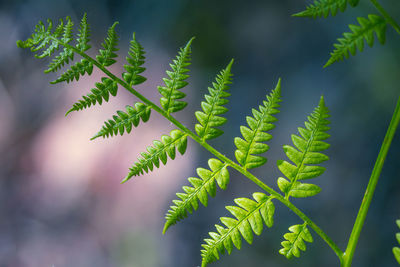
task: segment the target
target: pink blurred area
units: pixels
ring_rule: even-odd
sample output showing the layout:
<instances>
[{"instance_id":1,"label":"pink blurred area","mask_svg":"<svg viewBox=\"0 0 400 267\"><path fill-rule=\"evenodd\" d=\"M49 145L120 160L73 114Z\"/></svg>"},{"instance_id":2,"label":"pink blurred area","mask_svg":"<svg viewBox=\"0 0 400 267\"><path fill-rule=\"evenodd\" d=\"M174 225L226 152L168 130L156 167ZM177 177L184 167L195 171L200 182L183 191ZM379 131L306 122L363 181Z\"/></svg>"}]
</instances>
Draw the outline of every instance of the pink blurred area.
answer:
<instances>
[{"instance_id":1,"label":"pink blurred area","mask_svg":"<svg viewBox=\"0 0 400 267\"><path fill-rule=\"evenodd\" d=\"M167 134L173 129L171 124L154 112L148 123L141 122L137 128L133 128L131 133L104 139L89 140L117 110L124 110L125 105L134 105L135 98L120 87L116 98L111 98L109 102L78 112L72 112L65 118L65 111L92 88L96 82L101 80L101 73L95 71L90 77L81 78L78 82L62 85L49 85L41 90L61 90L56 97L58 102L56 108L33 136L22 154L17 156L18 173L21 177L19 192L20 200L26 206L22 217L24 229L18 229L19 234L10 233L6 241L0 243L0 262L7 264L2 266L138 266L154 266L156 259L149 259L148 254L154 254L158 244L152 234L160 238L164 216L167 211L167 203L171 204L172 198L194 169L193 162L196 152L190 142L184 158L178 152L175 160L168 159L168 164L147 174L134 178L123 184L119 183L127 174L129 168L137 158L155 139L159 140L162 134ZM0 148L13 139L13 126L16 122L12 115L15 107L12 98L0 83ZM156 86L165 74L159 65L149 63L145 66L149 69L145 73L149 80L137 89L155 101L158 97ZM134 247L138 244L142 246L126 257L136 256L136 260L126 259L121 250L126 245ZM110 68L112 72L120 74L123 70ZM24 114L33 118L36 114ZM167 55L161 57L168 61Z\"/></svg>"}]
</instances>

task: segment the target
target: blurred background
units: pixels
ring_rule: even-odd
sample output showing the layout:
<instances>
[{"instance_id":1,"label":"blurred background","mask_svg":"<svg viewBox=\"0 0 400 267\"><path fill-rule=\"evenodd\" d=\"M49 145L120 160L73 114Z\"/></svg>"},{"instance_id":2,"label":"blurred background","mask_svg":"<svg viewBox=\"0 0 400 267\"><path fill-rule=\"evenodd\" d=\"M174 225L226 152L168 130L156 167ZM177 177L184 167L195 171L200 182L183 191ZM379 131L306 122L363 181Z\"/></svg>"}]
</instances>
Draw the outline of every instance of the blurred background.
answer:
<instances>
[{"instance_id":1,"label":"blurred background","mask_svg":"<svg viewBox=\"0 0 400 267\"><path fill-rule=\"evenodd\" d=\"M94 56L113 21L119 21L117 28L120 38L119 62L109 69L115 73L121 73L133 31L147 52L146 71L147 82L136 89L158 104L157 85L161 84L171 58L175 57L177 49L195 35L190 84L185 90L189 104L185 112L176 113L176 117L193 130L197 111L210 83L231 58L235 58L233 70L234 76L224 137L209 142L232 158L234 150L233 138L240 135L239 126L245 124L245 119L281 77L283 100L268 154L268 163L252 172L275 189L278 175L276 160L286 158L281 145L291 143L289 136L297 131L323 94L331 111L331 147L327 152L331 160L324 164L328 171L315 181L323 191L313 198L292 200L296 205L312 218L344 250L374 163L399 94L400 78L400 40L392 28L388 28L386 46L378 44L345 61L323 69L335 41L358 16L376 12L366 0L356 9L351 8L333 18L313 20L290 17L294 13L301 11L309 1L281 0L259 1L218 1L150 0L144 1L2 0L0 7L0 267L108 267L192 267L201 265L200 246L209 231L213 231L219 217L229 215L224 206L232 204L235 197L248 197L260 189L233 170L227 191L218 190L216 198L209 199L209 208L200 207L198 212L171 228L165 235L161 234L165 213L190 176L196 176L196 167L206 167L211 154L189 140L187 153L148 175L138 177L121 186L121 180L137 157L153 141L174 128L154 112L148 123L142 124L129 135L89 141L107 119L127 104L133 104L136 99L121 88L117 97L102 105L64 117L65 112L103 76L99 71L70 84L49 85L57 76L42 74L49 60L36 60L30 52L17 48L16 41L27 38L38 21L69 16L77 23L86 11L92 34L92 48L88 53ZM400 141L397 133L384 167L353 262L353 267L396 266L391 250L395 245L396 219L400 218ZM283 236L289 226L301 222L295 215L278 202L274 226L255 239L253 245L244 244L241 251L234 250L231 256L224 256L211 266L339 266L336 256L313 231L314 240L300 258L288 261L278 253ZM397 1L387 0L382 3L396 20L400 21L400 9Z\"/></svg>"}]
</instances>

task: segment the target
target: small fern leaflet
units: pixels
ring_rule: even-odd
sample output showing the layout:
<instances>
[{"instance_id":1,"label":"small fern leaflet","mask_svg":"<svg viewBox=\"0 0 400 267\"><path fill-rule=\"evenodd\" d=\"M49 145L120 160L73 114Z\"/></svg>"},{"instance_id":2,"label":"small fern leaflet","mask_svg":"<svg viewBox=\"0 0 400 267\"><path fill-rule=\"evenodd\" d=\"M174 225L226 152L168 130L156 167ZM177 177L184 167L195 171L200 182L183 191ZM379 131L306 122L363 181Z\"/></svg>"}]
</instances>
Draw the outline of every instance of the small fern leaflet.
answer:
<instances>
[{"instance_id":1,"label":"small fern leaflet","mask_svg":"<svg viewBox=\"0 0 400 267\"><path fill-rule=\"evenodd\" d=\"M371 48L374 43L374 31L381 45L385 43L386 29L387 24L384 18L373 14L368 15L368 19L361 17L357 18L359 25L349 25L351 32L347 32L343 34L343 38L338 38L338 43L334 44L335 50L330 53L331 57L324 66L325 67L349 57L349 53L354 56L356 53L357 49L362 52L364 48L364 39Z\"/></svg>"},{"instance_id":2,"label":"small fern leaflet","mask_svg":"<svg viewBox=\"0 0 400 267\"><path fill-rule=\"evenodd\" d=\"M170 64L172 71L165 71L170 79L164 77L163 79L165 86L158 86L158 91L163 97L160 98L160 103L164 110L166 110L168 114L179 111L186 107L187 103L178 99L184 98L187 95L179 90L186 86L188 84L185 80L190 76L185 73L190 72L187 68L190 64L191 45L194 37L188 41L185 47L181 48L178 54L174 60L173 59L173 64Z\"/></svg>"},{"instance_id":3,"label":"small fern leaflet","mask_svg":"<svg viewBox=\"0 0 400 267\"><path fill-rule=\"evenodd\" d=\"M285 198L289 199L290 196L295 197L308 197L313 196L319 193L321 189L317 185L311 184L301 183L300 180L311 179L320 175L325 171L324 167L313 165L305 165L308 164L319 164L329 159L328 157L320 152L328 148L329 144L322 141L329 137L329 134L325 132L329 129L328 124L329 110L325 105L323 97L321 97L319 104L312 114L308 118L308 122L305 123L306 128L298 127L301 137L292 134L292 141L296 148L288 145L283 146L285 152L288 157L295 165L283 160L278 160L277 164L279 169L289 180L289 181L284 178L280 177L277 182L280 189L285 194Z\"/></svg>"},{"instance_id":4,"label":"small fern leaflet","mask_svg":"<svg viewBox=\"0 0 400 267\"><path fill-rule=\"evenodd\" d=\"M187 145L187 134L183 133L179 130L175 129L170 132L170 136L164 134L161 138L161 142L157 140L153 141L153 146L147 146L147 152L142 152L137 162L134 163L130 169L130 171L126 177L122 182L122 184L134 176L140 175L146 172L146 173L153 170L154 166L159 167L160 165L160 160L165 165L167 161L167 155L173 160L176 155L176 148L182 156L185 153Z\"/></svg>"},{"instance_id":5,"label":"small fern leaflet","mask_svg":"<svg viewBox=\"0 0 400 267\"><path fill-rule=\"evenodd\" d=\"M330 13L334 17L340 9L341 12L344 12L347 6L347 0L317 0L319 1L314 1L314 3L307 6L305 11L300 12L295 14L292 16L303 17L310 17L314 18L321 17L328 17Z\"/></svg>"},{"instance_id":6,"label":"small fern leaflet","mask_svg":"<svg viewBox=\"0 0 400 267\"><path fill-rule=\"evenodd\" d=\"M92 47L88 44L90 40L89 38L90 36L89 24L87 22L87 16L86 12L81 20L81 21L78 35L76 47L78 49L82 52L86 51Z\"/></svg>"},{"instance_id":7,"label":"small fern leaflet","mask_svg":"<svg viewBox=\"0 0 400 267\"><path fill-rule=\"evenodd\" d=\"M208 194L213 197L216 195L216 189L215 180L220 188L225 190L229 181L229 173L227 169L227 165L216 159L212 158L208 162L210 170L202 168L197 168L197 173L200 178L190 177L188 179L192 186L184 186L183 189L186 193L177 193L177 196L182 200L175 200L172 202L176 205L171 206L166 215L166 220L163 231L164 235L168 228L187 216L187 212L191 213L195 210L197 210L199 205L198 202L199 200L206 208L208 204Z\"/></svg>"},{"instance_id":8,"label":"small fern leaflet","mask_svg":"<svg viewBox=\"0 0 400 267\"><path fill-rule=\"evenodd\" d=\"M108 30L108 35L103 44L102 45L104 49L100 49L99 51L99 55L96 56L96 58L101 65L104 66L109 66L115 63L117 61L113 58L117 58L117 54L115 52L119 50L116 46L117 46L118 42L118 37L115 28L118 23L119 22L115 22Z\"/></svg>"},{"instance_id":9,"label":"small fern leaflet","mask_svg":"<svg viewBox=\"0 0 400 267\"><path fill-rule=\"evenodd\" d=\"M101 78L101 83L95 83L96 88L91 89L91 93L86 95L82 99L75 103L71 109L67 111L66 115L73 111L78 111L89 107L96 104L97 102L100 106L101 104L104 99L107 103L109 99L109 95L116 96L118 88L117 82L105 77Z\"/></svg>"},{"instance_id":10,"label":"small fern leaflet","mask_svg":"<svg viewBox=\"0 0 400 267\"><path fill-rule=\"evenodd\" d=\"M291 259L293 256L298 257L300 256L300 250L305 251L306 249L305 241L311 243L313 242L313 239L307 227L307 223L305 223L301 225L294 225L290 227L289 228L290 233L287 233L284 235L285 241L281 242L281 245L284 247L279 250L279 253L285 256L286 258Z\"/></svg>"},{"instance_id":11,"label":"small fern leaflet","mask_svg":"<svg viewBox=\"0 0 400 267\"><path fill-rule=\"evenodd\" d=\"M395 258L400 265L400 247L393 247L393 253L395 257ZM399 244L400 246L400 233L397 233L396 236L397 241ZM396 223L399 228L400 228L400 220L397 220Z\"/></svg>"},{"instance_id":12,"label":"small fern leaflet","mask_svg":"<svg viewBox=\"0 0 400 267\"><path fill-rule=\"evenodd\" d=\"M262 193L257 192L252 194L255 201L247 198L238 198L233 201L239 206L226 206L227 210L236 218L224 217L219 218L224 226L216 225L217 232L209 232L210 238L205 239L206 244L201 245L204 249L201 251L202 261L202 267L206 266L210 263L219 259L219 253L224 254L226 249L229 255L233 251L233 246L240 250L242 242L241 235L250 245L253 240L253 232L257 235L261 235L264 224L271 228L273 224L273 218L275 207L272 201L272 197Z\"/></svg>"},{"instance_id":13,"label":"small fern leaflet","mask_svg":"<svg viewBox=\"0 0 400 267\"><path fill-rule=\"evenodd\" d=\"M132 39L130 43L130 48L128 54L129 55L126 59L129 65L125 64L124 67L127 72L124 72L122 75L123 79L131 86L140 84L146 81L146 78L140 75L139 74L145 71L145 67L141 67L144 63L145 58L144 55L145 53L142 47L135 37L135 33L133 33Z\"/></svg>"},{"instance_id":14,"label":"small fern leaflet","mask_svg":"<svg viewBox=\"0 0 400 267\"><path fill-rule=\"evenodd\" d=\"M244 126L240 126L240 130L244 138L244 139L237 137L233 140L237 148L235 152L236 159L245 169L249 169L258 167L266 163L267 159L264 157L253 155L256 154L260 154L265 152L270 148L266 143L261 143L269 140L273 137L266 132L276 127L271 123L276 121L276 118L271 115L275 114L279 112L276 108L279 107L281 87L281 81L280 78L275 88L267 97L267 101L263 101L263 105L259 105L259 110L252 109L253 117L247 116L246 119L250 128Z\"/></svg>"},{"instance_id":15,"label":"small fern leaflet","mask_svg":"<svg viewBox=\"0 0 400 267\"><path fill-rule=\"evenodd\" d=\"M195 125L195 129L200 138L204 140L212 139L217 137L224 133L223 131L214 127L220 126L226 123L226 118L217 115L227 113L228 109L222 105L228 104L228 100L224 98L231 96L228 92L225 91L229 89L229 84L231 84L231 67L233 63L233 58L226 68L220 72L217 76L216 81L213 85L213 88L209 87L208 89L210 94L205 96L206 101L202 101L201 105L203 112L199 111L195 113L197 120L201 123Z\"/></svg>"},{"instance_id":16,"label":"small fern leaflet","mask_svg":"<svg viewBox=\"0 0 400 267\"><path fill-rule=\"evenodd\" d=\"M77 82L81 76L85 75L86 72L88 75L91 75L93 70L93 64L86 59L82 59L82 60L77 62L73 65L65 72L59 77L59 78L49 83L54 84L66 81L68 83L74 80L74 78Z\"/></svg>"},{"instance_id":17,"label":"small fern leaflet","mask_svg":"<svg viewBox=\"0 0 400 267\"><path fill-rule=\"evenodd\" d=\"M134 107L127 105L126 108L126 112L121 111L117 111L117 115L114 115L113 118L105 122L105 124L102 128L96 135L90 139L93 140L99 137L105 138L111 136L117 135L118 133L122 136L125 132L130 133L132 129L132 126L137 127L141 119L144 123L148 121L150 117L151 111L150 107L142 103L137 102ZM87 101L90 103L90 99Z\"/></svg>"}]
</instances>

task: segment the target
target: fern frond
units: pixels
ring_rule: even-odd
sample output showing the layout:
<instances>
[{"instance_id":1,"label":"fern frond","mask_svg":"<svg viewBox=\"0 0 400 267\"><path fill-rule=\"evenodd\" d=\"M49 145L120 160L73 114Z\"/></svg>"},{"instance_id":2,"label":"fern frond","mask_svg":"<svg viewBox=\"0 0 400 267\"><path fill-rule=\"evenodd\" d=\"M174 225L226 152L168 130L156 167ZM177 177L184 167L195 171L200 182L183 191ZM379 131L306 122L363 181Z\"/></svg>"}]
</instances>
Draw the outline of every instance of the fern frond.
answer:
<instances>
[{"instance_id":1,"label":"fern frond","mask_svg":"<svg viewBox=\"0 0 400 267\"><path fill-rule=\"evenodd\" d=\"M81 20L80 25L77 41L76 48L80 50L82 52L86 51L92 47L88 44L90 40L89 38L90 36L89 24L87 22L87 15L85 12L84 15Z\"/></svg>"},{"instance_id":2,"label":"fern frond","mask_svg":"<svg viewBox=\"0 0 400 267\"><path fill-rule=\"evenodd\" d=\"M54 84L66 81L68 83L74 80L78 81L80 77L81 76L85 75L86 72L88 75L91 75L93 70L93 64L89 61L86 59L81 59L80 63L79 61L77 62L73 65L58 78L49 83Z\"/></svg>"},{"instance_id":3,"label":"fern frond","mask_svg":"<svg viewBox=\"0 0 400 267\"><path fill-rule=\"evenodd\" d=\"M202 261L202 267L206 266L210 263L219 259L219 253L224 254L226 249L229 255L233 251L233 246L240 250L242 242L241 235L250 245L253 240L253 232L257 235L261 235L263 228L263 224L272 227L275 208L271 197L263 193L256 192L252 195L255 201L247 198L239 198L235 199L235 203L239 206L226 206L227 210L236 218L222 217L220 219L224 227L220 225L215 225L218 232L210 232L209 234L211 238L205 239L206 244L201 245L204 249L201 251Z\"/></svg>"},{"instance_id":4,"label":"fern frond","mask_svg":"<svg viewBox=\"0 0 400 267\"><path fill-rule=\"evenodd\" d=\"M250 128L244 126L240 126L240 130L244 138L244 139L237 137L233 140L237 148L235 152L235 156L238 162L246 169L256 168L266 163L267 159L261 156L256 156L253 154L260 154L265 152L270 148L266 143L261 143L269 140L273 137L266 132L276 127L271 123L277 120L273 115L279 112L278 108L281 101L280 95L281 91L281 80L279 79L275 89L271 92L266 101L264 100L262 105L259 106L259 110L252 109L253 117L247 116L246 119Z\"/></svg>"},{"instance_id":5,"label":"fern frond","mask_svg":"<svg viewBox=\"0 0 400 267\"><path fill-rule=\"evenodd\" d=\"M393 253L395 258L400 265L400 248L398 247L393 247ZM396 236L397 241L399 244L400 246L400 233L397 233ZM399 228L400 228L400 220L397 220L396 223Z\"/></svg>"},{"instance_id":6,"label":"fern frond","mask_svg":"<svg viewBox=\"0 0 400 267\"><path fill-rule=\"evenodd\" d=\"M122 74L123 79L131 86L141 84L147 79L139 74L145 71L145 67L141 67L144 63L145 58L144 55L145 53L142 47L135 37L135 33L133 33L132 41L131 39L130 44L130 48L128 54L129 56L125 58L129 64L124 65L125 70L128 71Z\"/></svg>"},{"instance_id":7,"label":"fern frond","mask_svg":"<svg viewBox=\"0 0 400 267\"><path fill-rule=\"evenodd\" d=\"M105 125L102 128L96 135L91 138L91 141L99 137L105 138L111 136L118 135L118 132L122 136L125 132L130 133L132 129L132 126L137 127L141 119L144 123L148 121L150 117L151 111L150 107L142 103L137 102L134 107L127 105L126 108L126 112L121 111L117 111L117 115L114 115L112 120L105 121ZM101 95L97 96L100 100L103 96ZM90 103L91 99L89 98L86 103ZM99 100L96 97L93 101ZM107 96L108 98L108 91Z\"/></svg>"},{"instance_id":8,"label":"fern frond","mask_svg":"<svg viewBox=\"0 0 400 267\"><path fill-rule=\"evenodd\" d=\"M65 116L66 115L73 111L78 111L89 107L96 104L97 102L100 106L101 105L104 99L107 103L109 99L109 95L116 96L118 88L118 86L117 82L105 77L101 78L101 83L95 83L96 88L91 89L91 93L86 95L87 96L83 96L83 99L79 100L78 102L74 103L72 108L66 112Z\"/></svg>"},{"instance_id":9,"label":"fern frond","mask_svg":"<svg viewBox=\"0 0 400 267\"><path fill-rule=\"evenodd\" d=\"M115 52L119 50L116 46L118 45L118 37L115 28L118 23L119 22L115 22L108 30L108 35L107 37L102 44L102 45L104 49L100 49L99 51L99 55L96 56L96 58L101 65L104 66L109 66L115 63L117 61L113 58L117 58L117 54Z\"/></svg>"},{"instance_id":10,"label":"fern frond","mask_svg":"<svg viewBox=\"0 0 400 267\"><path fill-rule=\"evenodd\" d=\"M296 148L288 145L283 146L285 152L287 156L295 165L283 160L278 160L277 164L279 169L289 180L289 181L282 177L279 177L277 182L280 189L285 195L287 199L291 196L294 197L308 197L313 196L319 193L321 189L317 185L311 184L301 183L300 180L310 179L314 178L322 174L325 170L325 168L317 165L329 159L328 157L320 152L327 149L330 145L322 141L327 139L330 135L325 131L329 130L328 124L330 123L327 119L329 116L329 110L325 105L323 97L321 97L319 104L308 118L308 122L305 122L305 128L299 127L298 130L301 136L292 135L292 141ZM307 164L314 164L312 165L305 165Z\"/></svg>"},{"instance_id":11,"label":"fern frond","mask_svg":"<svg viewBox=\"0 0 400 267\"><path fill-rule=\"evenodd\" d=\"M169 78L163 78L165 86L158 86L158 91L163 97L160 98L160 103L163 109L167 111L168 114L179 111L186 107L187 103L178 99L184 98L187 95L179 90L186 86L188 84L185 80L190 76L185 73L190 72L187 68L190 64L191 45L194 37L188 41L185 47L181 48L178 54L174 60L173 59L173 64L170 64L172 71L166 71Z\"/></svg>"},{"instance_id":12,"label":"fern frond","mask_svg":"<svg viewBox=\"0 0 400 267\"><path fill-rule=\"evenodd\" d=\"M306 249L305 241L311 243L313 242L313 239L307 227L307 223L305 223L301 225L294 225L290 227L289 228L290 233L286 233L283 237L287 240L280 243L284 247L279 250L279 253L285 256L286 258L291 259L293 256L298 257L300 256L300 250L305 251Z\"/></svg>"},{"instance_id":13,"label":"fern frond","mask_svg":"<svg viewBox=\"0 0 400 267\"><path fill-rule=\"evenodd\" d=\"M384 18L378 15L370 14L367 19L362 17L357 18L359 25L349 25L351 32L347 32L343 34L343 38L338 38L338 43L334 44L335 50L331 52L331 56L327 62L324 66L324 68L336 62L344 59L349 57L349 53L354 56L356 53L357 49L362 52L364 48L364 39L371 48L374 43L374 31L381 45L385 43L386 29L387 24Z\"/></svg>"},{"instance_id":14,"label":"fern frond","mask_svg":"<svg viewBox=\"0 0 400 267\"><path fill-rule=\"evenodd\" d=\"M203 111L196 111L195 115L200 124L196 124L195 127L196 132L202 140L206 140L215 138L223 134L223 131L214 127L221 126L226 123L227 119L218 115L225 114L228 110L224 105L230 102L225 98L231 95L225 91L229 89L229 84L231 84L231 67L233 63L233 58L225 69L224 69L217 75L216 80L213 84L213 88L208 87L209 95L205 95L206 101L201 101L201 106Z\"/></svg>"},{"instance_id":15,"label":"fern frond","mask_svg":"<svg viewBox=\"0 0 400 267\"><path fill-rule=\"evenodd\" d=\"M182 156L185 153L187 145L187 134L177 129L171 131L169 136L164 134L161 138L161 142L157 140L153 141L153 146L147 146L147 152L142 152L137 162L134 163L130 169L130 171L126 177L122 182L122 184L134 176L140 175L146 172L152 171L155 165L158 169L160 165L160 161L165 165L167 161L167 155L173 160L176 155L176 148Z\"/></svg>"},{"instance_id":16,"label":"fern frond","mask_svg":"<svg viewBox=\"0 0 400 267\"><path fill-rule=\"evenodd\" d=\"M187 212L191 213L199 208L198 200L207 208L208 202L208 194L213 197L216 195L216 189L215 180L220 188L225 190L229 181L229 173L227 169L227 165L217 159L211 158L208 163L210 170L202 168L197 168L197 173L200 178L190 177L188 179L192 186L183 186L184 193L176 193L180 200L173 200L174 205L171 206L165 217L166 221L164 226L163 233L164 235L168 228L187 216Z\"/></svg>"},{"instance_id":17,"label":"fern frond","mask_svg":"<svg viewBox=\"0 0 400 267\"><path fill-rule=\"evenodd\" d=\"M314 3L307 6L305 11L300 12L295 14L292 16L301 17L313 17L311 18L323 17L325 18L329 16L330 13L334 17L340 9L341 12L344 12L347 6L347 0L320 0L318 1L314 1Z\"/></svg>"}]
</instances>

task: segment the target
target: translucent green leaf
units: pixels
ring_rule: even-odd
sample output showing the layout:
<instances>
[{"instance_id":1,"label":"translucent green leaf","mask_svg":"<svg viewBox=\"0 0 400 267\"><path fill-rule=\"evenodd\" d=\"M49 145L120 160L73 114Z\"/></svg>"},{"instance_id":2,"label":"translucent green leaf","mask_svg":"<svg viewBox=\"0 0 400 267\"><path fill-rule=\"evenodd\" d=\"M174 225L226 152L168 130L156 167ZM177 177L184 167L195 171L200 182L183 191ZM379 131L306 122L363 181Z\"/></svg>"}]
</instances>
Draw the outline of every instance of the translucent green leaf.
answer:
<instances>
[{"instance_id":1,"label":"translucent green leaf","mask_svg":"<svg viewBox=\"0 0 400 267\"><path fill-rule=\"evenodd\" d=\"M400 248L398 247L393 247L393 253L395 258L400 265ZM397 241L400 245L400 233L397 233L396 236ZM399 228L400 228L400 220L396 220L396 223Z\"/></svg>"},{"instance_id":2,"label":"translucent green leaf","mask_svg":"<svg viewBox=\"0 0 400 267\"><path fill-rule=\"evenodd\" d=\"M187 212L192 213L193 211L198 209L198 201L200 201L206 208L208 204L208 195L214 197L216 192L216 186L215 181L219 185L221 189L226 189L226 187L229 182L229 173L227 170L227 164L211 157L208 162L208 164L210 169L201 168L197 168L197 173L200 178L191 177L188 179L192 186L184 186L183 189L186 193L178 193L177 195L182 201L178 203L174 202L175 205L172 205L165 216L166 221L164 226L163 233L167 231L169 227L175 224L179 221L188 216Z\"/></svg>"},{"instance_id":3,"label":"translucent green leaf","mask_svg":"<svg viewBox=\"0 0 400 267\"><path fill-rule=\"evenodd\" d=\"M190 76L186 74L190 71L187 68L190 64L191 44L195 37L189 40L185 47L181 48L178 54L174 60L173 59L173 64L170 64L172 71L166 71L169 78L165 78L163 79L165 86L158 86L158 91L163 97L160 98L160 102L163 109L167 111L167 113L171 113L179 111L186 107L187 103L179 99L185 98L185 94L179 90L186 86L188 84L185 80Z\"/></svg>"},{"instance_id":4,"label":"translucent green leaf","mask_svg":"<svg viewBox=\"0 0 400 267\"><path fill-rule=\"evenodd\" d=\"M118 46L118 37L115 28L118 23L119 22L115 22L108 30L108 35L107 37L102 44L102 45L104 49L99 49L99 53L96 57L96 58L101 65L105 66L109 66L115 63L116 62L115 58L117 57L116 51L118 51L117 44Z\"/></svg>"},{"instance_id":5,"label":"translucent green leaf","mask_svg":"<svg viewBox=\"0 0 400 267\"><path fill-rule=\"evenodd\" d=\"M231 84L231 67L233 63L233 58L225 69L224 69L217 75L216 82L213 83L213 88L209 87L209 95L205 95L206 102L202 101L201 105L203 112L199 111L195 113L196 117L200 124L195 124L195 129L200 138L204 140L212 139L217 137L221 135L223 131L211 127L216 127L221 126L226 123L226 118L219 116L217 116L226 113L228 109L223 106L225 104L229 101L225 98L231 95L225 91L229 89L229 84Z\"/></svg>"},{"instance_id":6,"label":"translucent green leaf","mask_svg":"<svg viewBox=\"0 0 400 267\"><path fill-rule=\"evenodd\" d=\"M72 108L71 109L67 111L66 115L73 111L78 111L92 106L97 104L101 105L103 101L103 100L107 102L108 102L110 94L113 96L116 96L118 88L117 82L105 77L101 78L101 83L95 83L96 88L91 89L91 93L90 93L85 96L82 97L84 98L78 101L79 102L74 103ZM106 135L101 135L104 136Z\"/></svg>"},{"instance_id":7,"label":"translucent green leaf","mask_svg":"<svg viewBox=\"0 0 400 267\"><path fill-rule=\"evenodd\" d=\"M128 105L126 107L126 112L121 111L117 111L117 114L113 116L113 118L108 120L97 134L90 139L93 140L99 137L108 138L108 137L120 134L122 136L125 132L130 133L133 127L137 127L140 121L147 122L150 117L151 111L150 107L142 103L138 102L133 107ZM158 141L154 141L156 145L163 144Z\"/></svg>"},{"instance_id":8,"label":"translucent green leaf","mask_svg":"<svg viewBox=\"0 0 400 267\"><path fill-rule=\"evenodd\" d=\"M279 79L275 89L267 96L267 100L262 102L264 104L259 106L259 110L252 109L253 117L247 116L246 119L249 127L241 126L240 130L244 139L237 137L233 140L237 149L235 152L235 156L239 164L243 166L246 169L256 168L266 163L267 159L261 156L256 156L253 154L261 154L266 152L269 148L269 146L263 142L270 140L272 136L265 132L274 128L273 123L277 119L271 115L278 113L279 102L281 102L280 96L281 88L281 80Z\"/></svg>"},{"instance_id":9,"label":"translucent green leaf","mask_svg":"<svg viewBox=\"0 0 400 267\"><path fill-rule=\"evenodd\" d=\"M305 242L309 242L309 243L313 242L313 239L308 229L307 228L307 223L305 223L301 225L294 225L290 227L289 228L290 233L286 233L283 237L287 240L282 242L281 243L282 247L284 247L279 250L279 253L285 256L286 258L291 259L293 256L298 257L300 256L300 250L305 251L306 247Z\"/></svg>"},{"instance_id":10,"label":"translucent green leaf","mask_svg":"<svg viewBox=\"0 0 400 267\"><path fill-rule=\"evenodd\" d=\"M230 254L232 251L234 245L237 249L241 249L241 236L250 244L253 242L254 234L259 235L262 233L264 223L269 227L271 227L273 223L273 216L275 208L270 196L258 192L253 194L254 200L246 198L239 198L235 199L235 203L239 206L226 206L227 209L235 218L223 217L219 218L224 226L216 225L217 232L210 232L209 234L211 238L205 239L205 244L202 245L203 249L201 252L203 267L210 263L219 259L219 253L223 254L226 250Z\"/></svg>"},{"instance_id":11,"label":"translucent green leaf","mask_svg":"<svg viewBox=\"0 0 400 267\"><path fill-rule=\"evenodd\" d=\"M128 53L128 57L125 58L129 64L125 64L124 67L127 72L124 72L122 75L123 79L131 86L140 84L147 80L146 78L140 75L145 69L142 65L144 64L145 60L144 52L143 48L137 40L136 41L135 33L133 33L132 41L131 39L130 44L130 48Z\"/></svg>"},{"instance_id":12,"label":"translucent green leaf","mask_svg":"<svg viewBox=\"0 0 400 267\"><path fill-rule=\"evenodd\" d=\"M89 38L90 36L89 24L87 22L87 15L85 12L84 15L81 21L78 35L76 47L78 49L82 52L86 51L92 47L88 44L90 40Z\"/></svg>"},{"instance_id":13,"label":"translucent green leaf","mask_svg":"<svg viewBox=\"0 0 400 267\"><path fill-rule=\"evenodd\" d=\"M328 123L329 111L325 105L323 97L321 97L319 104L308 118L308 121L305 122L305 128L298 128L301 137L296 135L291 135L294 146L284 145L283 148L287 156L293 163L283 160L277 160L277 166L281 172L287 179L282 177L278 178L277 183L280 190L284 193L286 198L293 197L306 197L313 196L319 193L321 189L317 185L301 183L300 181L303 180L315 178L321 175L325 170L325 168L317 165L329 159L327 156L320 152L323 151L329 147L329 143L323 142L330 136L325 132L329 130Z\"/></svg>"},{"instance_id":14,"label":"translucent green leaf","mask_svg":"<svg viewBox=\"0 0 400 267\"><path fill-rule=\"evenodd\" d=\"M153 170L154 166L159 167L159 163L160 161L165 165L167 161L167 154L172 160L175 158L176 148L182 155L185 153L187 145L187 135L179 130L175 129L170 132L170 136L164 134L161 138L161 142L157 140L153 141L153 146L147 147L147 152L142 152L141 155L138 159L132 166L128 174L121 183L123 183L127 181L131 178Z\"/></svg>"},{"instance_id":15,"label":"translucent green leaf","mask_svg":"<svg viewBox=\"0 0 400 267\"><path fill-rule=\"evenodd\" d=\"M303 17L313 17L311 18L323 17L325 18L329 16L330 13L334 17L340 9L341 12L344 12L347 6L347 0L317 0L319 1L314 1L314 3L307 6L306 10L303 11L295 14L292 16ZM351 2L356 2L353 0L348 1ZM355 7L354 3L351 5Z\"/></svg>"},{"instance_id":16,"label":"translucent green leaf","mask_svg":"<svg viewBox=\"0 0 400 267\"><path fill-rule=\"evenodd\" d=\"M374 33L375 33L380 43L383 44L385 43L386 30L387 23L384 18L373 14L368 15L368 19L361 17L357 18L359 25L349 25L351 32L343 33L343 38L339 38L338 43L334 44L335 50L330 53L331 57L324 66L325 67L349 57L349 54L354 55L356 54L356 50L363 51L364 45L364 39L371 48L374 42ZM357 0L352 2L358 2Z\"/></svg>"}]
</instances>

